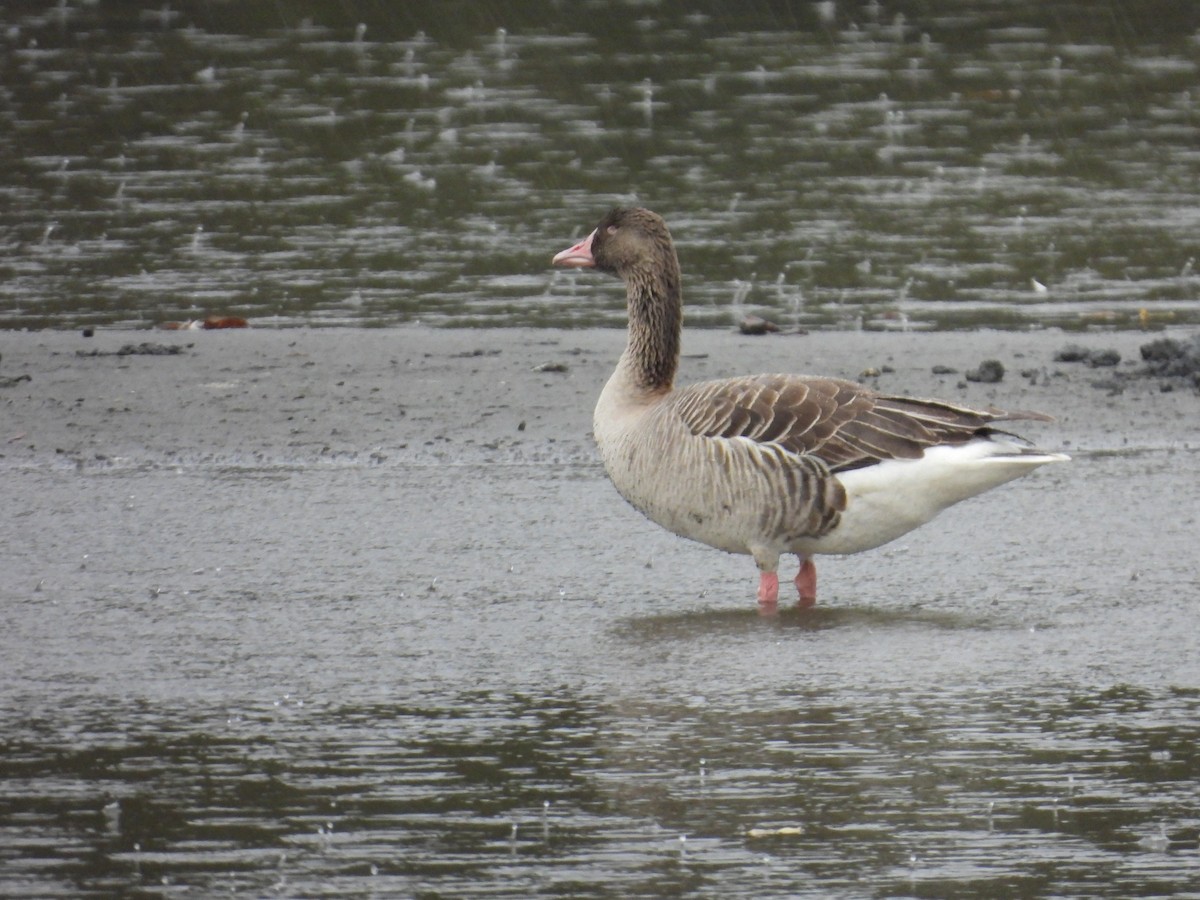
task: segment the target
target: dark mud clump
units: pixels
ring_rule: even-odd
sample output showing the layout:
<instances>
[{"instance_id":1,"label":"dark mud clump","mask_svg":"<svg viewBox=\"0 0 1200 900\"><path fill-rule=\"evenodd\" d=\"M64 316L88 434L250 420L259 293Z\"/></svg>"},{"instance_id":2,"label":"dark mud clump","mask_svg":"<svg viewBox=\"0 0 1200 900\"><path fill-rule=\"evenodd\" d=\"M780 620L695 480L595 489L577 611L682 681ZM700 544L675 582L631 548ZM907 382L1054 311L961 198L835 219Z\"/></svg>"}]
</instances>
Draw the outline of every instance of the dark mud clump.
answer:
<instances>
[{"instance_id":1,"label":"dark mud clump","mask_svg":"<svg viewBox=\"0 0 1200 900\"><path fill-rule=\"evenodd\" d=\"M1055 362L1082 362L1094 367L1107 367L1116 366L1121 360L1120 354L1114 349L1105 349L1095 350L1074 344L1070 344L1058 351L1053 358Z\"/></svg>"},{"instance_id":2,"label":"dark mud clump","mask_svg":"<svg viewBox=\"0 0 1200 900\"><path fill-rule=\"evenodd\" d=\"M169 345L146 342L137 344L126 344L115 351L107 351L95 350L87 351L77 350L76 355L82 357L117 356L142 355L180 355L184 350L183 345Z\"/></svg>"},{"instance_id":3,"label":"dark mud clump","mask_svg":"<svg viewBox=\"0 0 1200 900\"><path fill-rule=\"evenodd\" d=\"M1088 348L1075 344L1070 344L1057 351L1052 359L1057 362L1085 362L1088 358L1091 352Z\"/></svg>"},{"instance_id":4,"label":"dark mud clump","mask_svg":"<svg viewBox=\"0 0 1200 900\"><path fill-rule=\"evenodd\" d=\"M1168 338L1162 338L1140 346L1140 353L1145 365L1145 374L1152 377L1183 378L1200 388L1200 333L1184 341Z\"/></svg>"},{"instance_id":5,"label":"dark mud clump","mask_svg":"<svg viewBox=\"0 0 1200 900\"><path fill-rule=\"evenodd\" d=\"M1160 338L1140 346L1140 354L1144 365L1135 368L1132 362L1127 370L1113 373L1112 377L1092 382L1095 388L1119 392L1129 380L1143 378L1156 378L1161 380L1161 388L1166 391L1173 390L1180 381L1200 389L1200 333L1188 339ZM1058 351L1053 358L1058 362L1078 362L1093 367L1115 367L1121 360L1116 350L1095 350L1071 344Z\"/></svg>"},{"instance_id":6,"label":"dark mud clump","mask_svg":"<svg viewBox=\"0 0 1200 900\"><path fill-rule=\"evenodd\" d=\"M966 371L965 377L968 381L984 383L999 383L1004 377L1005 369L1001 362L993 359L981 361L978 368Z\"/></svg>"}]
</instances>

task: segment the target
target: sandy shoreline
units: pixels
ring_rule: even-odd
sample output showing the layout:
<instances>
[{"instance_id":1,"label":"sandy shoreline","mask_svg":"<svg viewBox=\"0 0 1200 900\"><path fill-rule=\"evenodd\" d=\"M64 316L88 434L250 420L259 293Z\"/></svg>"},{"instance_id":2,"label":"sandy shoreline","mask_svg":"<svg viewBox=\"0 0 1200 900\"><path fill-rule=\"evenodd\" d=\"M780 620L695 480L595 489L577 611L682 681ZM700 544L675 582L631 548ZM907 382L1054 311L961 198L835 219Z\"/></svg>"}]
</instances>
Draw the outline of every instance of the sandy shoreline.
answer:
<instances>
[{"instance_id":1,"label":"sandy shoreline","mask_svg":"<svg viewBox=\"0 0 1200 900\"><path fill-rule=\"evenodd\" d=\"M588 462L594 459L589 435L592 405L622 346L620 330L451 330L405 327L380 330L313 329L189 332L102 331L88 339L75 332L0 333L0 377L29 377L0 390L0 464L4 466L223 465ZM867 379L883 390L1005 408L1035 409L1055 416L1055 423L1026 425L1020 430L1048 448L1076 451L1193 446L1199 397L1189 385L1164 393L1158 379L1133 379L1114 391L1112 373L1140 367L1139 347L1158 335L1138 333L822 333L749 337L720 330L686 331L680 382L758 371L815 372L859 379L870 368L882 373ZM1114 369L1053 361L1056 351L1069 344L1119 351L1123 361ZM986 359L999 359L1007 373L997 385L967 382L962 374ZM120 348L143 343L180 350L174 354L119 354ZM957 373L933 374L933 366L951 367Z\"/></svg>"}]
</instances>

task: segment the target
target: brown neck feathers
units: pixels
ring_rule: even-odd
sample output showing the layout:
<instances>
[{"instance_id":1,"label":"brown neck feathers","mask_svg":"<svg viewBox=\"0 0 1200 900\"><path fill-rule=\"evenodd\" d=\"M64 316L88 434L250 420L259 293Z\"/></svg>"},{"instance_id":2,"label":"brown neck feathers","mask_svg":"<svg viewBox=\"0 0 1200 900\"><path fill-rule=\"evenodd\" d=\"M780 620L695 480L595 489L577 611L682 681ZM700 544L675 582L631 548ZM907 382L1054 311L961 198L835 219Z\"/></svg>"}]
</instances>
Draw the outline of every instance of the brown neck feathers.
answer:
<instances>
[{"instance_id":1,"label":"brown neck feathers","mask_svg":"<svg viewBox=\"0 0 1200 900\"><path fill-rule=\"evenodd\" d=\"M668 247L657 265L639 268L627 274L626 280L629 322L629 351L639 387L649 391L669 391L672 387L679 360L682 319L682 301L679 264L672 248Z\"/></svg>"}]
</instances>

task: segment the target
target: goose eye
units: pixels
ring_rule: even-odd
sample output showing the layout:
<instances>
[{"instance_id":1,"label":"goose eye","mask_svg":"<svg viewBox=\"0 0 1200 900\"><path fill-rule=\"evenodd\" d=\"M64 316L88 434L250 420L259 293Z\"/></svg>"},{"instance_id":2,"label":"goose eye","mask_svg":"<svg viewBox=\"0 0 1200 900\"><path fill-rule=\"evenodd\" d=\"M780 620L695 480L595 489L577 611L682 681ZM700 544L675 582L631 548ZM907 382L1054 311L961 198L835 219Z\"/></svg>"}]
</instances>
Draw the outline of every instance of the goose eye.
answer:
<instances>
[{"instance_id":1,"label":"goose eye","mask_svg":"<svg viewBox=\"0 0 1200 900\"><path fill-rule=\"evenodd\" d=\"M606 230L609 235L615 235L619 229L617 225L609 225Z\"/></svg>"}]
</instances>

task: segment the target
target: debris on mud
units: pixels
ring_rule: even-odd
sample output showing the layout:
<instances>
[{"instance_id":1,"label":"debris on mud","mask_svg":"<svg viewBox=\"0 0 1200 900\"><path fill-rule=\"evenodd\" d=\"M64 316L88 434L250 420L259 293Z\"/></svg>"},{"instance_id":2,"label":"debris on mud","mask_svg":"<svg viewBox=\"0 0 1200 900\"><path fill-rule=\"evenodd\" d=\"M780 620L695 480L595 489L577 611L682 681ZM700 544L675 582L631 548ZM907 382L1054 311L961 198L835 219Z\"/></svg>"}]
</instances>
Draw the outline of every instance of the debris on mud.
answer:
<instances>
[{"instance_id":1,"label":"debris on mud","mask_svg":"<svg viewBox=\"0 0 1200 900\"><path fill-rule=\"evenodd\" d=\"M1125 371L1114 372L1112 377L1091 382L1093 387L1109 391L1121 389L1123 381L1139 378L1151 378L1166 379L1159 385L1162 391L1173 390L1179 379L1200 389L1200 333L1187 339L1160 338L1140 346L1140 355L1144 365L1137 368L1131 361ZM1072 343L1059 350L1053 358L1058 362L1081 362L1093 367L1114 367L1122 359L1116 350L1091 350Z\"/></svg>"},{"instance_id":2,"label":"debris on mud","mask_svg":"<svg viewBox=\"0 0 1200 900\"><path fill-rule=\"evenodd\" d=\"M983 383L997 383L1003 380L1005 370L1001 362L995 359L983 360L976 369L968 370L965 374L965 378L969 381Z\"/></svg>"},{"instance_id":3,"label":"debris on mud","mask_svg":"<svg viewBox=\"0 0 1200 900\"><path fill-rule=\"evenodd\" d=\"M1109 367L1118 365L1121 360L1120 354L1114 349L1091 349L1075 344L1070 344L1057 351L1053 358L1055 362L1081 362L1093 367Z\"/></svg>"},{"instance_id":4,"label":"debris on mud","mask_svg":"<svg viewBox=\"0 0 1200 900\"><path fill-rule=\"evenodd\" d=\"M1168 338L1162 338L1143 345L1139 348L1141 356L1146 365L1146 374L1155 377L1176 377L1188 379L1200 387L1200 333L1184 341Z\"/></svg>"},{"instance_id":5,"label":"debris on mud","mask_svg":"<svg viewBox=\"0 0 1200 900\"><path fill-rule=\"evenodd\" d=\"M748 315L739 322L738 328L740 333L744 335L759 336L771 333L776 333L780 330L777 325L770 321L754 315Z\"/></svg>"},{"instance_id":6,"label":"debris on mud","mask_svg":"<svg viewBox=\"0 0 1200 900\"><path fill-rule=\"evenodd\" d=\"M90 351L76 350L76 356L83 357L118 356L141 355L177 355L183 353L185 345L170 345L147 342L142 342L138 344L125 344L115 351L92 350Z\"/></svg>"}]
</instances>

